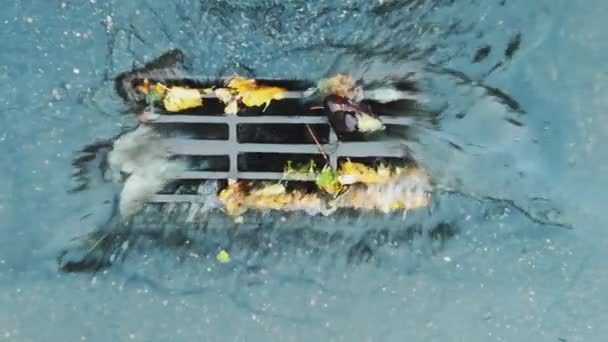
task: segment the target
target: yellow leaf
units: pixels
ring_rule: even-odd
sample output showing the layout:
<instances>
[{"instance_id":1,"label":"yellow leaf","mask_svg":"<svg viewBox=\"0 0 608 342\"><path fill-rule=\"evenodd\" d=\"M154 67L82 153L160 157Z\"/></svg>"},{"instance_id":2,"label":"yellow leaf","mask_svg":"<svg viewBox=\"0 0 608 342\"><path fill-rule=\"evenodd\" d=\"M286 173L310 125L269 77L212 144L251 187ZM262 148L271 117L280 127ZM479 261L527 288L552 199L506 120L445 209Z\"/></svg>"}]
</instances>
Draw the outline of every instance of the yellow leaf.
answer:
<instances>
[{"instance_id":1,"label":"yellow leaf","mask_svg":"<svg viewBox=\"0 0 608 342\"><path fill-rule=\"evenodd\" d=\"M394 203L389 204L389 209L395 210L404 209L405 207L403 203L396 202Z\"/></svg>"},{"instance_id":2,"label":"yellow leaf","mask_svg":"<svg viewBox=\"0 0 608 342\"><path fill-rule=\"evenodd\" d=\"M229 87L237 91L241 98L244 105L248 107L265 105L267 107L272 100L279 100L284 98L285 94L285 89L278 87L259 85L253 80L246 79L238 76L232 79L228 84Z\"/></svg>"},{"instance_id":3,"label":"yellow leaf","mask_svg":"<svg viewBox=\"0 0 608 342\"><path fill-rule=\"evenodd\" d=\"M284 98L285 91L281 88L277 87L262 87L257 89L241 93L242 97L242 101L247 107L264 105L267 107L272 100L280 100Z\"/></svg>"},{"instance_id":4,"label":"yellow leaf","mask_svg":"<svg viewBox=\"0 0 608 342\"><path fill-rule=\"evenodd\" d=\"M280 183L277 183L270 185L252 192L251 195L256 196L274 196L284 194L286 190L284 186Z\"/></svg>"},{"instance_id":5,"label":"yellow leaf","mask_svg":"<svg viewBox=\"0 0 608 342\"><path fill-rule=\"evenodd\" d=\"M338 182L333 182L335 183L322 184L324 185L320 186L323 190L330 194L334 195L339 193L343 188L343 186L342 184Z\"/></svg>"},{"instance_id":6,"label":"yellow leaf","mask_svg":"<svg viewBox=\"0 0 608 342\"><path fill-rule=\"evenodd\" d=\"M232 78L228 84L228 87L235 89L236 91L240 93L241 92L248 91L256 88L256 84L255 80L250 80L239 76L235 76L237 77Z\"/></svg>"},{"instance_id":7,"label":"yellow leaf","mask_svg":"<svg viewBox=\"0 0 608 342\"><path fill-rule=\"evenodd\" d=\"M385 129L385 125L379 119L366 114L360 114L360 113L356 115L357 117L357 124L359 132L373 132L383 130Z\"/></svg>"},{"instance_id":8,"label":"yellow leaf","mask_svg":"<svg viewBox=\"0 0 608 342\"><path fill-rule=\"evenodd\" d=\"M164 96L167 89L168 88L160 83L156 83L155 86L155 90L161 97Z\"/></svg>"},{"instance_id":9,"label":"yellow leaf","mask_svg":"<svg viewBox=\"0 0 608 342\"><path fill-rule=\"evenodd\" d=\"M224 88L220 88L215 90L215 93L219 100L226 104L232 100L233 98L233 96L229 89Z\"/></svg>"},{"instance_id":10,"label":"yellow leaf","mask_svg":"<svg viewBox=\"0 0 608 342\"><path fill-rule=\"evenodd\" d=\"M214 92L214 87L208 87L210 88L205 88L200 91L204 94L209 94L213 92Z\"/></svg>"},{"instance_id":11,"label":"yellow leaf","mask_svg":"<svg viewBox=\"0 0 608 342\"><path fill-rule=\"evenodd\" d=\"M377 173L380 177L387 178L391 177L391 172L390 168L386 167L384 164L380 164L377 169Z\"/></svg>"},{"instance_id":12,"label":"yellow leaf","mask_svg":"<svg viewBox=\"0 0 608 342\"><path fill-rule=\"evenodd\" d=\"M234 187L229 187L225 189L224 189L219 193L218 198L219 200L224 201L228 200L234 193L235 191Z\"/></svg>"},{"instance_id":13,"label":"yellow leaf","mask_svg":"<svg viewBox=\"0 0 608 342\"><path fill-rule=\"evenodd\" d=\"M226 88L220 88L215 90L215 94L220 101L226 104L224 111L225 114L237 114L238 110L239 110L238 105L238 97L234 95L230 89Z\"/></svg>"},{"instance_id":14,"label":"yellow leaf","mask_svg":"<svg viewBox=\"0 0 608 342\"><path fill-rule=\"evenodd\" d=\"M163 101L166 110L171 112L175 112L191 108L199 107L203 105L202 98L200 92L196 89L191 89L182 87L174 86L169 89Z\"/></svg>"},{"instance_id":15,"label":"yellow leaf","mask_svg":"<svg viewBox=\"0 0 608 342\"><path fill-rule=\"evenodd\" d=\"M225 106L225 114L232 114L234 115L238 113L238 104L236 100L233 100Z\"/></svg>"},{"instance_id":16,"label":"yellow leaf","mask_svg":"<svg viewBox=\"0 0 608 342\"><path fill-rule=\"evenodd\" d=\"M344 163L343 162L340 168L340 173L344 176L354 177L357 182L368 183L383 183L387 181L387 178L380 175L373 169L363 164L359 163L351 162L350 160Z\"/></svg>"},{"instance_id":17,"label":"yellow leaf","mask_svg":"<svg viewBox=\"0 0 608 342\"><path fill-rule=\"evenodd\" d=\"M223 250L220 250L216 256L217 261L221 263L228 263L230 260L230 254L226 251L222 249Z\"/></svg>"}]
</instances>

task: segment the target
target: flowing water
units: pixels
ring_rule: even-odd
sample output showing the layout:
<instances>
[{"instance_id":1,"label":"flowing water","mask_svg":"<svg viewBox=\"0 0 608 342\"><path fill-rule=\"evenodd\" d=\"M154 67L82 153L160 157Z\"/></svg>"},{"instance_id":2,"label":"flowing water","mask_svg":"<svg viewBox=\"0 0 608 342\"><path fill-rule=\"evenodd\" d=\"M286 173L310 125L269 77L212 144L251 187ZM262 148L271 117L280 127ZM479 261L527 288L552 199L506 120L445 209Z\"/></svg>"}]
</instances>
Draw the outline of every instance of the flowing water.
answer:
<instances>
[{"instance_id":1,"label":"flowing water","mask_svg":"<svg viewBox=\"0 0 608 342\"><path fill-rule=\"evenodd\" d=\"M604 341L608 335L603 290L608 288L608 273L602 265L608 256L604 189L608 189L608 154L601 145L608 140L608 77L604 65L608 52L604 31L608 5L602 0L468 0L284 1L104 0L17 0L4 3L0 16L0 81L0 340L13 341L269 341ZM337 219L313 219L298 215L248 218L242 226L213 215L204 227L182 224L152 209L139 225L114 238L106 267L96 272L61 272L56 256L77 242L73 239L93 232L111 220L116 187L92 183L87 191L70 193L73 154L87 144L113 137L136 123L113 90L113 78L120 72L139 66L174 47L185 51L189 73L212 77L236 74L252 77L316 79L335 72L346 72L370 79L412 74L418 80L425 103L440 112L440 129L420 132L411 147L417 158L432 170L434 181L441 187L430 210L408 213L408 217L353 213ZM229 248L232 260L226 264L215 261L217 248Z\"/></svg>"}]
</instances>

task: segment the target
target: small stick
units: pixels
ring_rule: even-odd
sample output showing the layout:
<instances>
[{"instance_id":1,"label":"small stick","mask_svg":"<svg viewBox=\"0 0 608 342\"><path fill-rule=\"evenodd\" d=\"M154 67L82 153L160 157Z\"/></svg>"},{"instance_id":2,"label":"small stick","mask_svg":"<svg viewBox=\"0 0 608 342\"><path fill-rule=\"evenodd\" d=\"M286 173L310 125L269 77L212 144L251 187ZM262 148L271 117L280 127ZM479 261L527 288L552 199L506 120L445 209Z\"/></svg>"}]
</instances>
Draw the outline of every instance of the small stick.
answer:
<instances>
[{"instance_id":1,"label":"small stick","mask_svg":"<svg viewBox=\"0 0 608 342\"><path fill-rule=\"evenodd\" d=\"M322 154L328 166L329 164L331 168L329 159L327 155L327 153L323 148L309 124L307 124L305 125L307 129L314 141L317 146Z\"/></svg>"}]
</instances>

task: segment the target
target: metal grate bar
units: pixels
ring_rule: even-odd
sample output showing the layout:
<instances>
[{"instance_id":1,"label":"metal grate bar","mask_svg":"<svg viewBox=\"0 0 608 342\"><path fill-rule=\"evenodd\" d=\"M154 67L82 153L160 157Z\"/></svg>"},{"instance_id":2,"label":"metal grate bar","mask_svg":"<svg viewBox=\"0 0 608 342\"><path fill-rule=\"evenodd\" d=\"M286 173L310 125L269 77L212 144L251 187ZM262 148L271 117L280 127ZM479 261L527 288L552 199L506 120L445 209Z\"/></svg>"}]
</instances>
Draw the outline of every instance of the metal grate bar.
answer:
<instances>
[{"instance_id":1,"label":"metal grate bar","mask_svg":"<svg viewBox=\"0 0 608 342\"><path fill-rule=\"evenodd\" d=\"M283 144L247 143L237 144L231 141L215 140L196 140L174 139L167 139L166 142L171 151L176 154L193 156L194 155L207 156L228 155L232 158L235 154L242 153L277 153L300 154L320 154L319 146L312 144ZM405 147L401 142L391 141L366 141L364 142L337 142L333 144L325 144L320 146L329 154L339 157L368 157L373 156L396 157L401 157L405 155Z\"/></svg>"},{"instance_id":2,"label":"metal grate bar","mask_svg":"<svg viewBox=\"0 0 608 342\"><path fill-rule=\"evenodd\" d=\"M329 137L329 144L333 146L339 142L338 138L334 130L330 128ZM338 163L337 161L338 157L335 153L331 153L329 157L329 162L332 169L337 169Z\"/></svg>"},{"instance_id":3,"label":"metal grate bar","mask_svg":"<svg viewBox=\"0 0 608 342\"><path fill-rule=\"evenodd\" d=\"M241 179L257 180L274 179L281 179L297 181L310 181L315 179L315 175L305 174L297 174L289 175L279 172L239 172L237 176ZM197 171L187 171L179 175L176 179L225 179L230 178L231 174L228 172Z\"/></svg>"},{"instance_id":4,"label":"metal grate bar","mask_svg":"<svg viewBox=\"0 0 608 342\"><path fill-rule=\"evenodd\" d=\"M230 149L229 159L230 163L229 174L230 178L236 178L238 174L238 145L237 128L236 123L230 121L229 125L228 138L230 146L237 147Z\"/></svg>"},{"instance_id":5,"label":"metal grate bar","mask_svg":"<svg viewBox=\"0 0 608 342\"><path fill-rule=\"evenodd\" d=\"M324 116L284 116L272 115L250 116L243 116L219 114L217 115L162 115L154 121L155 124L168 123L225 123L252 124L275 124L279 123L290 124L328 124L328 119ZM392 125L401 125L406 126L414 124L415 121L409 117L381 116L379 117L385 124Z\"/></svg>"}]
</instances>

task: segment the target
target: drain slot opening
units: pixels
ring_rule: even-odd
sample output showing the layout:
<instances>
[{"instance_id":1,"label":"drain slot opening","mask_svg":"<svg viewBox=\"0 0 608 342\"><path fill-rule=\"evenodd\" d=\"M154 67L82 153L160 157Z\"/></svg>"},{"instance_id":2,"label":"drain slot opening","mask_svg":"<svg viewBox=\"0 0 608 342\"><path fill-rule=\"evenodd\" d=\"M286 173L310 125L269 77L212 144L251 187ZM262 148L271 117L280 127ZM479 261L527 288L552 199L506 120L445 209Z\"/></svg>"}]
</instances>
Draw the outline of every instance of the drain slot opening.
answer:
<instances>
[{"instance_id":1,"label":"drain slot opening","mask_svg":"<svg viewBox=\"0 0 608 342\"><path fill-rule=\"evenodd\" d=\"M229 170L230 164L229 156L215 155L217 156L187 156L186 159L189 165L189 171L204 171L225 172Z\"/></svg>"},{"instance_id":2,"label":"drain slot opening","mask_svg":"<svg viewBox=\"0 0 608 342\"><path fill-rule=\"evenodd\" d=\"M292 164L295 167L301 164L304 165L308 164L312 160L317 165L317 169L320 169L326 162L322 155L316 154L285 154L263 153L246 153L238 155L238 170L245 172L283 172L285 167L290 160Z\"/></svg>"},{"instance_id":3,"label":"drain slot opening","mask_svg":"<svg viewBox=\"0 0 608 342\"><path fill-rule=\"evenodd\" d=\"M310 131L306 126L301 124L238 124L237 129L238 143L273 143L296 144L314 144L315 142L310 133L311 130L320 144L327 144L329 141L329 135L330 129L328 125L324 124L309 124Z\"/></svg>"},{"instance_id":4,"label":"drain slot opening","mask_svg":"<svg viewBox=\"0 0 608 342\"><path fill-rule=\"evenodd\" d=\"M201 124L183 123L164 123L161 125L157 125L163 132L165 134L169 137L185 136L191 139L200 140L229 140L229 128L227 124L221 123L205 123Z\"/></svg>"}]
</instances>

